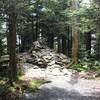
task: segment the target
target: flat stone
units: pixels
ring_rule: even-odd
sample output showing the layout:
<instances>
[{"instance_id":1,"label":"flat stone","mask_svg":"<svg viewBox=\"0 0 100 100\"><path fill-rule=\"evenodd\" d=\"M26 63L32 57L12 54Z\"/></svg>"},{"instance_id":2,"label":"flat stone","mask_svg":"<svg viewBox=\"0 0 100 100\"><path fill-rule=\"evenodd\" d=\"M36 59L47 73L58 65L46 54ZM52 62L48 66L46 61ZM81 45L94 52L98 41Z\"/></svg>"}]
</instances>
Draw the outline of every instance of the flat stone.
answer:
<instances>
[{"instance_id":1,"label":"flat stone","mask_svg":"<svg viewBox=\"0 0 100 100\"><path fill-rule=\"evenodd\" d=\"M66 69L63 69L62 72L66 75L72 75L72 73Z\"/></svg>"},{"instance_id":2,"label":"flat stone","mask_svg":"<svg viewBox=\"0 0 100 100\"><path fill-rule=\"evenodd\" d=\"M57 68L61 68L61 66L56 64L55 64L50 67Z\"/></svg>"},{"instance_id":3,"label":"flat stone","mask_svg":"<svg viewBox=\"0 0 100 100\"><path fill-rule=\"evenodd\" d=\"M47 64L50 66L55 64L55 60L54 60L49 63Z\"/></svg>"}]
</instances>

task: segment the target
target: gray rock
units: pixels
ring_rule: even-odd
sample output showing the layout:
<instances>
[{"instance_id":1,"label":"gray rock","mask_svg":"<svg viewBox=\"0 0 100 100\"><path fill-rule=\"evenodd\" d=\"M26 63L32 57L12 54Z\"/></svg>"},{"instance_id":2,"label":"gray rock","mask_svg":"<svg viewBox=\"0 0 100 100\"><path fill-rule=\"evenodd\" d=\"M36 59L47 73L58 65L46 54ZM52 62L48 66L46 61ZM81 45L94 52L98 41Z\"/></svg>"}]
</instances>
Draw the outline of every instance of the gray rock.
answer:
<instances>
[{"instance_id":1,"label":"gray rock","mask_svg":"<svg viewBox=\"0 0 100 100\"><path fill-rule=\"evenodd\" d=\"M37 41L33 43L33 45L29 51L29 55L28 53L24 53L24 54L20 56L24 59L25 59L26 63L31 64L33 64L34 68L33 66L34 69L45 68L46 72L47 70L49 74L50 71L50 74L54 73L56 75L64 73L62 74L65 75L69 74L68 72L64 70L62 72L62 69L66 68L63 66L67 66L68 63L70 63L70 58L66 57L65 55L61 53L59 54L47 47L45 47L38 41ZM35 65L37 66L34 66Z\"/></svg>"},{"instance_id":2,"label":"gray rock","mask_svg":"<svg viewBox=\"0 0 100 100\"><path fill-rule=\"evenodd\" d=\"M54 68L61 68L61 66L56 64L55 64L50 67Z\"/></svg>"},{"instance_id":3,"label":"gray rock","mask_svg":"<svg viewBox=\"0 0 100 100\"><path fill-rule=\"evenodd\" d=\"M72 75L72 73L66 69L63 69L62 72L66 75Z\"/></svg>"},{"instance_id":4,"label":"gray rock","mask_svg":"<svg viewBox=\"0 0 100 100\"><path fill-rule=\"evenodd\" d=\"M47 64L50 66L54 65L55 64L55 60L54 60L49 63Z\"/></svg>"},{"instance_id":5,"label":"gray rock","mask_svg":"<svg viewBox=\"0 0 100 100\"><path fill-rule=\"evenodd\" d=\"M38 69L38 65L37 67L36 65L32 68L37 69Z\"/></svg>"}]
</instances>

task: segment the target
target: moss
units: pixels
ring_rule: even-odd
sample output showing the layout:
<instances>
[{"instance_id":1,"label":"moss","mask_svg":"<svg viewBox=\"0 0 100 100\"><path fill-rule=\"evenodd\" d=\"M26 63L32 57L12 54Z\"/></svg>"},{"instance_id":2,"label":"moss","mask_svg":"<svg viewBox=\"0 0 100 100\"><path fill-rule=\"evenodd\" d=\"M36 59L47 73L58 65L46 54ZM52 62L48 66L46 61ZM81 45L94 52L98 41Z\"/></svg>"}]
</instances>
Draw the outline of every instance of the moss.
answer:
<instances>
[{"instance_id":1,"label":"moss","mask_svg":"<svg viewBox=\"0 0 100 100\"><path fill-rule=\"evenodd\" d=\"M89 80L100 80L100 77L88 77L90 78L86 78Z\"/></svg>"},{"instance_id":2,"label":"moss","mask_svg":"<svg viewBox=\"0 0 100 100\"><path fill-rule=\"evenodd\" d=\"M38 89L39 85L39 83L34 80L33 80L29 82L29 90L34 92L35 91Z\"/></svg>"},{"instance_id":3,"label":"moss","mask_svg":"<svg viewBox=\"0 0 100 100\"><path fill-rule=\"evenodd\" d=\"M39 79L27 80L25 76L23 75L24 76L20 76L19 79L20 82L17 83L20 84L22 89L25 91L27 90L32 92L36 92L34 91L38 90L39 86L47 82L47 81L43 79Z\"/></svg>"},{"instance_id":4,"label":"moss","mask_svg":"<svg viewBox=\"0 0 100 100\"><path fill-rule=\"evenodd\" d=\"M43 84L44 82L45 84L45 80L41 79L40 80L36 79L37 80L31 80L29 83L29 89L34 92L34 91L38 90L39 86Z\"/></svg>"}]
</instances>

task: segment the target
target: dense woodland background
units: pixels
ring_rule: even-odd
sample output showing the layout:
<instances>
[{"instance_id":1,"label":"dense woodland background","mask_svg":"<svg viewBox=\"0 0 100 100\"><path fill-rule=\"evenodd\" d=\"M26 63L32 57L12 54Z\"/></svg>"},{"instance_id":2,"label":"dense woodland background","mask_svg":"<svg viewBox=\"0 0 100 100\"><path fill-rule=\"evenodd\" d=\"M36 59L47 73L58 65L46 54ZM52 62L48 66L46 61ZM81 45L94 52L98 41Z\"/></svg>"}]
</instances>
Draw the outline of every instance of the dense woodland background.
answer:
<instances>
[{"instance_id":1,"label":"dense woodland background","mask_svg":"<svg viewBox=\"0 0 100 100\"><path fill-rule=\"evenodd\" d=\"M85 4L83 0L0 0L0 59L1 57L0 64L2 67L2 57L5 55L9 55L9 69L10 73L9 74L9 78L10 82L17 80L17 60L16 55L20 53L27 52L31 47L34 41L41 41L47 46L59 53L63 53L64 54L72 59L72 62L67 66L65 67L71 67L74 63L74 68L78 68L80 71L82 67L84 71L83 65L87 65L89 67L85 69L91 68L89 69L94 69L94 68L98 70L100 67L100 15L100 1L98 0L89 0L89 2ZM3 68L1 71L6 69Z\"/></svg>"}]
</instances>

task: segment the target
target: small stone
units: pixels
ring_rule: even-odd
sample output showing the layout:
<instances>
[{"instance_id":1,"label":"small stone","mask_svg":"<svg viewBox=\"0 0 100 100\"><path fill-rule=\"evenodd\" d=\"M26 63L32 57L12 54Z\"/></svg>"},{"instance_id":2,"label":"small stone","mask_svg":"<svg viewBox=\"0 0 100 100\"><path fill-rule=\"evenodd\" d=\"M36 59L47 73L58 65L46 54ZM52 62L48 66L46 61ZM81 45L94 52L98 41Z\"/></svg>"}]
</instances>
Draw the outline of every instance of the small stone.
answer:
<instances>
[{"instance_id":1,"label":"small stone","mask_svg":"<svg viewBox=\"0 0 100 100\"><path fill-rule=\"evenodd\" d=\"M50 65L50 66L55 64L55 60L51 61L48 65Z\"/></svg>"},{"instance_id":2,"label":"small stone","mask_svg":"<svg viewBox=\"0 0 100 100\"><path fill-rule=\"evenodd\" d=\"M72 73L66 69L63 69L62 72L66 75L72 75Z\"/></svg>"},{"instance_id":3,"label":"small stone","mask_svg":"<svg viewBox=\"0 0 100 100\"><path fill-rule=\"evenodd\" d=\"M56 61L56 65L57 64L62 66L64 64L62 62L58 61Z\"/></svg>"},{"instance_id":4,"label":"small stone","mask_svg":"<svg viewBox=\"0 0 100 100\"><path fill-rule=\"evenodd\" d=\"M59 65L55 64L51 66L54 68L61 68L61 66Z\"/></svg>"},{"instance_id":5,"label":"small stone","mask_svg":"<svg viewBox=\"0 0 100 100\"><path fill-rule=\"evenodd\" d=\"M37 66L32 67L35 69L36 69L40 68Z\"/></svg>"},{"instance_id":6,"label":"small stone","mask_svg":"<svg viewBox=\"0 0 100 100\"><path fill-rule=\"evenodd\" d=\"M38 64L41 65L44 63L41 61L39 61Z\"/></svg>"},{"instance_id":7,"label":"small stone","mask_svg":"<svg viewBox=\"0 0 100 100\"><path fill-rule=\"evenodd\" d=\"M65 59L63 59L62 62L65 63L68 61Z\"/></svg>"}]
</instances>

